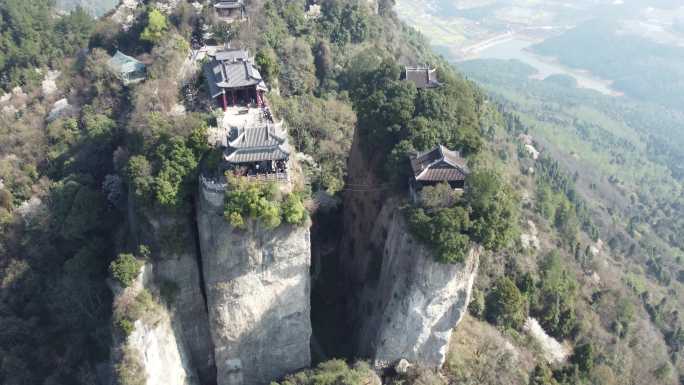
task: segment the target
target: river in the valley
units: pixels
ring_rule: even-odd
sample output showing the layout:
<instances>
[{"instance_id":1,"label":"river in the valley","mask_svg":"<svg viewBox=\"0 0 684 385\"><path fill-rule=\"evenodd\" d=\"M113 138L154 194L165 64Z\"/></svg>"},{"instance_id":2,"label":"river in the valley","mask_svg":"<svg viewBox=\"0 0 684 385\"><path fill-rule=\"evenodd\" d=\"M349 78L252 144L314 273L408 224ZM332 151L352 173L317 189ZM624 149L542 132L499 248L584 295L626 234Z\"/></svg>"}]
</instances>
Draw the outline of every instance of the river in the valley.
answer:
<instances>
[{"instance_id":1,"label":"river in the valley","mask_svg":"<svg viewBox=\"0 0 684 385\"><path fill-rule=\"evenodd\" d=\"M488 44L481 45L475 50L470 51L467 59L498 59L507 60L516 59L533 67L538 71L530 77L537 79L543 79L551 75L558 74L562 74L570 76L577 80L577 87L592 89L611 96L619 96L623 94L611 88L611 81L598 78L589 72L565 67L552 58L542 56L534 54L529 47L539 42L513 36L501 39L497 39Z\"/></svg>"}]
</instances>

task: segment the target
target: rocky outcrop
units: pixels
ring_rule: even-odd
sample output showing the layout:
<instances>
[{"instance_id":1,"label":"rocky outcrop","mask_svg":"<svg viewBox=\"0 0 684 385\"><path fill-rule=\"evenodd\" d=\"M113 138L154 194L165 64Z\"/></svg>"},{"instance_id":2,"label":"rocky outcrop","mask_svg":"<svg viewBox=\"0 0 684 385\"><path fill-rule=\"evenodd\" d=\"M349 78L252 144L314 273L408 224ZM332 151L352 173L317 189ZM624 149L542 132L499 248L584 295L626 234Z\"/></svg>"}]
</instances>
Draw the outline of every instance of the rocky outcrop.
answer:
<instances>
[{"instance_id":1,"label":"rocky outcrop","mask_svg":"<svg viewBox=\"0 0 684 385\"><path fill-rule=\"evenodd\" d=\"M117 330L114 346L114 353L118 383L129 383L132 378L138 381L144 379L144 385L200 385L186 354L187 350L182 341L176 338L178 332L172 322L172 317L167 308L159 303L158 296L159 291L153 282L153 266L148 264L143 267L138 277L132 285L124 289L115 284L111 285L115 294L114 303L115 313L120 313L119 317L129 317L133 315L137 318L132 323L132 329L128 335L122 335L121 331ZM145 294L146 301L139 299Z\"/></svg>"},{"instance_id":2,"label":"rocky outcrop","mask_svg":"<svg viewBox=\"0 0 684 385\"><path fill-rule=\"evenodd\" d=\"M135 200L129 199L127 208L130 233L135 245L147 245L151 251L151 264L154 268L154 273L151 278L156 286L160 288L169 308L173 310L171 314L172 322L176 327L177 337L187 349L186 355L191 363L191 367L202 384L211 384L215 382L216 372L213 356L213 348L209 331L208 313L203 288L200 267L201 261L196 237L197 233L191 210L184 212L165 212L149 209L136 205ZM129 190L129 196L134 195Z\"/></svg>"},{"instance_id":3,"label":"rocky outcrop","mask_svg":"<svg viewBox=\"0 0 684 385\"><path fill-rule=\"evenodd\" d=\"M480 248L473 248L462 264L442 264L437 262L427 247L413 238L405 222L400 207L403 203L401 197L387 199L387 191L383 189L384 184L373 172L378 162L377 156L367 157L357 134L350 154L348 182L356 186L367 186L363 192L351 191L345 192L343 206L343 233L335 268L345 290L346 312L348 319L341 321L348 325L347 333L353 341L351 356L370 358L377 366L385 366L396 362L402 358L421 366L440 367L444 362L453 328L457 326L466 311L479 263Z\"/></svg>"},{"instance_id":4,"label":"rocky outcrop","mask_svg":"<svg viewBox=\"0 0 684 385\"><path fill-rule=\"evenodd\" d=\"M131 353L138 356L133 358L139 360L144 372L146 380L145 385L198 385L197 379L192 377L193 372L186 357L182 356L183 349L179 347L179 343L176 339L169 314L164 311L154 323L148 323L140 319L134 323L134 328L127 341Z\"/></svg>"},{"instance_id":5,"label":"rocky outcrop","mask_svg":"<svg viewBox=\"0 0 684 385\"><path fill-rule=\"evenodd\" d=\"M362 299L362 314L360 318L359 351L380 366L403 359L430 367L440 367L445 361L452 330L461 320L467 309L479 261L480 248L473 248L462 264L444 264L437 262L428 248L413 239L408 230L401 212L393 201L389 201L382 209L377 219L372 238L384 241L379 278L364 288Z\"/></svg>"},{"instance_id":6,"label":"rocky outcrop","mask_svg":"<svg viewBox=\"0 0 684 385\"><path fill-rule=\"evenodd\" d=\"M232 228L223 216L223 191L221 187L200 183L197 217L211 333L216 363L218 385L265 384L311 364L309 344L311 335L310 308L310 235L309 228L283 225L273 230L264 229L255 222L250 222L247 230L243 231Z\"/></svg>"}]
</instances>

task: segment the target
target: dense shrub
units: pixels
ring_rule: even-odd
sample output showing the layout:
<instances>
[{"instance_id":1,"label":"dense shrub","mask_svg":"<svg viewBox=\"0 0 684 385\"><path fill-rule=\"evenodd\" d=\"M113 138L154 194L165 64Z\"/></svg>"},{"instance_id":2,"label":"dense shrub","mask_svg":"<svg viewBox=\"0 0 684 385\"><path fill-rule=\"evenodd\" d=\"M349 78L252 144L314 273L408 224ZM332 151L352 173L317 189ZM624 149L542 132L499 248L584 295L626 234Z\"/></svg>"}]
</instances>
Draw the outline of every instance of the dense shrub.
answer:
<instances>
[{"instance_id":1,"label":"dense shrub","mask_svg":"<svg viewBox=\"0 0 684 385\"><path fill-rule=\"evenodd\" d=\"M462 262L467 255L470 249L470 238L465 233L469 228L469 220L467 211L461 207L454 207L452 208L444 208L432 215L427 214L423 208L415 208L410 210L409 217L409 223L412 233L420 240L424 242L433 248L437 260L443 263L455 263Z\"/></svg>"},{"instance_id":2,"label":"dense shrub","mask_svg":"<svg viewBox=\"0 0 684 385\"><path fill-rule=\"evenodd\" d=\"M368 37L370 28L370 15L369 8L362 1L356 0L350 1L326 1L322 2L321 17L320 26L331 42L341 45L349 43L359 43L363 41Z\"/></svg>"},{"instance_id":3,"label":"dense shrub","mask_svg":"<svg viewBox=\"0 0 684 385\"><path fill-rule=\"evenodd\" d=\"M411 231L420 240L432 247L438 260L444 263L462 262L469 250L473 241L481 244L488 250L498 250L509 245L517 234L518 207L512 189L499 174L492 171L481 171L470 175L466 181L466 193L462 197L445 183L426 187L421 191L418 205L408 210L408 220Z\"/></svg>"},{"instance_id":4,"label":"dense shrub","mask_svg":"<svg viewBox=\"0 0 684 385\"><path fill-rule=\"evenodd\" d=\"M269 47L264 49L260 49L255 56L255 63L259 68L264 80L270 83L276 81L277 81L280 70L278 60L275 51Z\"/></svg>"},{"instance_id":5,"label":"dense shrub","mask_svg":"<svg viewBox=\"0 0 684 385\"><path fill-rule=\"evenodd\" d=\"M145 205L158 205L165 208L174 209L181 209L188 206L189 197L193 194L199 160L207 150L207 116L193 114L180 119L173 120L158 113L154 112L145 114L141 118L140 129L145 131L137 133L140 137L143 154L134 155L129 158L125 170L127 182L131 186L135 198ZM176 130L183 130L183 133L173 134Z\"/></svg>"},{"instance_id":6,"label":"dense shrub","mask_svg":"<svg viewBox=\"0 0 684 385\"><path fill-rule=\"evenodd\" d=\"M245 177L236 177L228 175L228 186L226 190L224 202L224 216L234 228L245 229L250 218L259 220L267 229L275 229L284 221L291 224L303 224L308 215L302 201L301 193L292 193L284 195L280 192L277 184L272 182L265 183Z\"/></svg>"},{"instance_id":7,"label":"dense shrub","mask_svg":"<svg viewBox=\"0 0 684 385\"><path fill-rule=\"evenodd\" d=\"M498 250L508 245L518 234L517 223L519 212L517 204L517 198L511 186L503 180L502 176L491 170L476 171L467 178L464 198L470 208L471 214L471 234L474 240L488 249Z\"/></svg>"},{"instance_id":8,"label":"dense shrub","mask_svg":"<svg viewBox=\"0 0 684 385\"><path fill-rule=\"evenodd\" d=\"M282 117L287 124L293 143L299 151L311 156L315 162L311 171L311 182L314 188L334 193L343 188L347 165L347 160L352 143L353 132L356 122L356 115L347 101L341 100L318 98L312 95L298 96L287 98L281 98L274 95L271 99L274 110L278 116Z\"/></svg>"},{"instance_id":9,"label":"dense shrub","mask_svg":"<svg viewBox=\"0 0 684 385\"><path fill-rule=\"evenodd\" d=\"M284 200L282 204L282 210L283 218L286 223L293 224L302 224L308 218L308 213L302 201L300 194L294 193L287 195Z\"/></svg>"},{"instance_id":10,"label":"dense shrub","mask_svg":"<svg viewBox=\"0 0 684 385\"><path fill-rule=\"evenodd\" d=\"M573 355L571 358L572 363L578 366L579 370L585 374L590 372L593 368L594 364L594 349L592 343L585 343L575 347Z\"/></svg>"},{"instance_id":11,"label":"dense shrub","mask_svg":"<svg viewBox=\"0 0 684 385\"><path fill-rule=\"evenodd\" d=\"M535 368L530 377L529 385L558 385L558 383L553 376L553 373L549 367L542 363L543 364L537 364Z\"/></svg>"},{"instance_id":12,"label":"dense shrub","mask_svg":"<svg viewBox=\"0 0 684 385\"><path fill-rule=\"evenodd\" d=\"M123 253L118 256L115 260L111 262L109 269L111 274L122 286L126 287L132 284L138 275L143 264L143 261L138 260L133 254Z\"/></svg>"},{"instance_id":13,"label":"dense shrub","mask_svg":"<svg viewBox=\"0 0 684 385\"><path fill-rule=\"evenodd\" d=\"M228 176L228 186L225 195L224 215L233 227L244 229L248 218L257 218L263 221L266 226L272 228L277 227L280 223L280 206L273 204L279 193L276 183L262 183L251 180L245 177L236 177Z\"/></svg>"},{"instance_id":14,"label":"dense shrub","mask_svg":"<svg viewBox=\"0 0 684 385\"><path fill-rule=\"evenodd\" d=\"M344 360L334 359L319 364L315 369L302 371L288 376L278 385L366 385L374 383L373 379L377 376L366 363L360 362L351 367Z\"/></svg>"},{"instance_id":15,"label":"dense shrub","mask_svg":"<svg viewBox=\"0 0 684 385\"><path fill-rule=\"evenodd\" d=\"M492 290L487 297L486 302L486 319L490 322L494 324L515 329L519 329L523 326L526 316L526 310L525 299L516 286L508 277L501 277L496 282Z\"/></svg>"},{"instance_id":16,"label":"dense shrub","mask_svg":"<svg viewBox=\"0 0 684 385\"><path fill-rule=\"evenodd\" d=\"M134 329L134 325L132 321L127 318L119 318L115 319L115 324L119 330L120 331L122 332L124 336L127 336L131 334Z\"/></svg>"},{"instance_id":17,"label":"dense shrub","mask_svg":"<svg viewBox=\"0 0 684 385\"><path fill-rule=\"evenodd\" d=\"M540 262L540 273L541 277L536 299L533 303L532 310L537 317L546 332L558 338L565 338L571 335L577 325L575 310L576 294L576 283L558 252L552 252Z\"/></svg>"},{"instance_id":18,"label":"dense shrub","mask_svg":"<svg viewBox=\"0 0 684 385\"><path fill-rule=\"evenodd\" d=\"M140 40L149 42L155 44L161 41L164 35L164 33L168 28L168 22L166 16L159 11L155 8L151 8L147 14L147 25L140 36Z\"/></svg>"}]
</instances>

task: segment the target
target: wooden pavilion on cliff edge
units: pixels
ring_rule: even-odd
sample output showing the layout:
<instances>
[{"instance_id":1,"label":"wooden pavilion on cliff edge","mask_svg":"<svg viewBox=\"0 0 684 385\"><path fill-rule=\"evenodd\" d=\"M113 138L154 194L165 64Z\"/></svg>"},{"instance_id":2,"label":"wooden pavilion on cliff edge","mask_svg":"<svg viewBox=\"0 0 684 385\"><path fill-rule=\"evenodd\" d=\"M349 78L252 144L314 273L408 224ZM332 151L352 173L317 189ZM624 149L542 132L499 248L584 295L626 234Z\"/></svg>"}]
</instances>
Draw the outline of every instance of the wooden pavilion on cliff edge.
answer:
<instances>
[{"instance_id":1,"label":"wooden pavilion on cliff edge","mask_svg":"<svg viewBox=\"0 0 684 385\"><path fill-rule=\"evenodd\" d=\"M418 192L425 186L433 186L439 183L446 182L455 190L463 190L465 186L465 179L470 173L465 159L461 157L459 152L450 150L440 144L434 148L430 150L412 155L409 157L412 173L410 180L410 194L412 199L416 200Z\"/></svg>"},{"instance_id":2,"label":"wooden pavilion on cliff edge","mask_svg":"<svg viewBox=\"0 0 684 385\"><path fill-rule=\"evenodd\" d=\"M263 94L268 90L258 70L253 63L246 50L238 49L226 49L217 52L210 56L211 60L205 64L203 69L211 97L225 110L230 106L255 104L259 107L263 106Z\"/></svg>"},{"instance_id":3,"label":"wooden pavilion on cliff edge","mask_svg":"<svg viewBox=\"0 0 684 385\"><path fill-rule=\"evenodd\" d=\"M291 150L282 125L269 120L263 123L249 127L234 127L230 130L224 152L224 160L227 168L233 175L251 177L258 179L282 181L288 180L288 163Z\"/></svg>"}]
</instances>

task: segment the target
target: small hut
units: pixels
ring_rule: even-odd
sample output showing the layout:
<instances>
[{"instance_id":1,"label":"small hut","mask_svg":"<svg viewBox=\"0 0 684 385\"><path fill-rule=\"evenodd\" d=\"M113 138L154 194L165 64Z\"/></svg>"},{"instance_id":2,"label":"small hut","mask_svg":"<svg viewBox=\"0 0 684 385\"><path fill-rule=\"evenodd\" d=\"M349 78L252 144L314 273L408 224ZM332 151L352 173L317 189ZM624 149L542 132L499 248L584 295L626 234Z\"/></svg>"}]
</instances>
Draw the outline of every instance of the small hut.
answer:
<instances>
[{"instance_id":1,"label":"small hut","mask_svg":"<svg viewBox=\"0 0 684 385\"><path fill-rule=\"evenodd\" d=\"M410 81L415 84L416 88L421 89L425 89L436 88L441 85L438 80L436 73L436 69L428 66L422 66L412 67L406 66L402 74L402 80Z\"/></svg>"},{"instance_id":2,"label":"small hut","mask_svg":"<svg viewBox=\"0 0 684 385\"><path fill-rule=\"evenodd\" d=\"M115 55L109 60L108 64L111 70L116 73L120 80L126 85L139 82L146 79L146 69L145 65L133 57L126 55L119 51L117 51Z\"/></svg>"}]
</instances>

